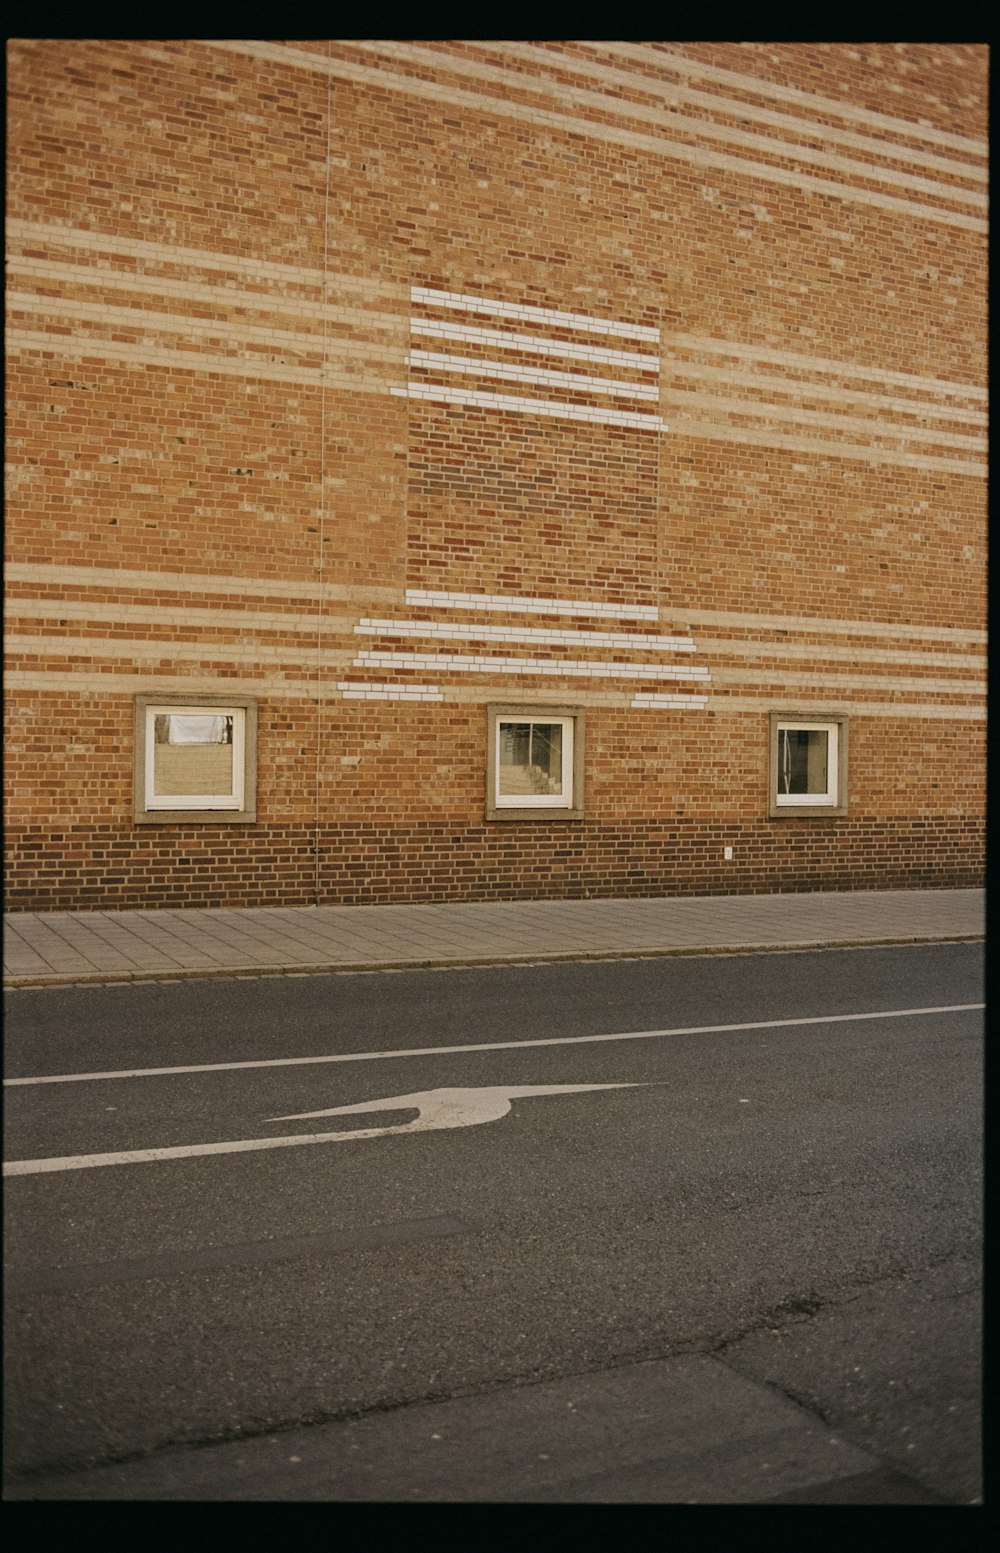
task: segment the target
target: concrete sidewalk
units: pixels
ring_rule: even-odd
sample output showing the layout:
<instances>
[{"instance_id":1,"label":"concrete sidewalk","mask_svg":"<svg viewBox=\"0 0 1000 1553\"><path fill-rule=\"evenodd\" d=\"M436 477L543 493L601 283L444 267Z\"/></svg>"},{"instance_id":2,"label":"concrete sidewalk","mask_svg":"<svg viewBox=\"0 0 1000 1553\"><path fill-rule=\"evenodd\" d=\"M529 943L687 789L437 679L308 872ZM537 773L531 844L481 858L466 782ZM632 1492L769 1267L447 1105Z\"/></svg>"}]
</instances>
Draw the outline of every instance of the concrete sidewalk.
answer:
<instances>
[{"instance_id":1,"label":"concrete sidewalk","mask_svg":"<svg viewBox=\"0 0 1000 1553\"><path fill-rule=\"evenodd\" d=\"M261 975L501 964L962 940L983 937L985 912L983 889L659 898L383 906L18 913L4 919L4 984L8 987L160 980L210 976Z\"/></svg>"}]
</instances>

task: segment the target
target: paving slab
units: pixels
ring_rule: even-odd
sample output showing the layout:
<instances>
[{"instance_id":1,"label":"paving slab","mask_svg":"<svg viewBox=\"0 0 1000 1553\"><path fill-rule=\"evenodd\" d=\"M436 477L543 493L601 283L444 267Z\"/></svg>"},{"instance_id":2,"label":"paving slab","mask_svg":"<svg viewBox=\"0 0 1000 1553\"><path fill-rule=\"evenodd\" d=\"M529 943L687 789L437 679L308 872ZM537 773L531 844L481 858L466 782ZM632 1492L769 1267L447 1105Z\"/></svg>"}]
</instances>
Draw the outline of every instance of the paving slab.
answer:
<instances>
[{"instance_id":1,"label":"paving slab","mask_svg":"<svg viewBox=\"0 0 1000 1553\"><path fill-rule=\"evenodd\" d=\"M188 909L10 914L4 921L4 984L9 987L233 975L292 974L396 968L531 963L545 960L632 957L963 940L982 938L986 921L983 889L864 892L817 892L748 896L488 902L377 906Z\"/></svg>"},{"instance_id":2,"label":"paving slab","mask_svg":"<svg viewBox=\"0 0 1000 1553\"><path fill-rule=\"evenodd\" d=\"M787 1397L744 1377L711 1355L690 1354L489 1393L407 1406L358 1418L183 1451L164 1451L145 1460L26 1480L8 1487L7 1499L61 1500L269 1500L430 1503L437 1502L654 1504L825 1503L946 1503L847 1440Z\"/></svg>"}]
</instances>

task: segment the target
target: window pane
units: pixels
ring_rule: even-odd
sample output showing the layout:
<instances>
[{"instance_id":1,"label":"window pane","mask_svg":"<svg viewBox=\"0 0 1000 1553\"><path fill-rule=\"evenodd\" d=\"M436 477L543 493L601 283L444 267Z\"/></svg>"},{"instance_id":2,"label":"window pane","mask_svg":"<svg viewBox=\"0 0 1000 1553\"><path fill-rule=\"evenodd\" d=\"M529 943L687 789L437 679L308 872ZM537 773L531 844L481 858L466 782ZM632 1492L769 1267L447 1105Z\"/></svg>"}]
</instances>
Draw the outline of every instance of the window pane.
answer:
<instances>
[{"instance_id":1,"label":"window pane","mask_svg":"<svg viewBox=\"0 0 1000 1553\"><path fill-rule=\"evenodd\" d=\"M205 744L232 743L233 719L231 715L201 714L157 714L156 719L156 742L175 744Z\"/></svg>"},{"instance_id":2,"label":"window pane","mask_svg":"<svg viewBox=\"0 0 1000 1553\"><path fill-rule=\"evenodd\" d=\"M518 795L530 796L557 795L562 792L562 769L563 725L559 723L500 721L498 730L499 750L499 796L504 797Z\"/></svg>"},{"instance_id":3,"label":"window pane","mask_svg":"<svg viewBox=\"0 0 1000 1553\"><path fill-rule=\"evenodd\" d=\"M157 714L155 718L153 790L155 796L227 795L233 793L233 715Z\"/></svg>"},{"instance_id":4,"label":"window pane","mask_svg":"<svg viewBox=\"0 0 1000 1553\"><path fill-rule=\"evenodd\" d=\"M829 730L788 728L779 730L779 759L778 794L811 794L824 795L828 792Z\"/></svg>"}]
</instances>

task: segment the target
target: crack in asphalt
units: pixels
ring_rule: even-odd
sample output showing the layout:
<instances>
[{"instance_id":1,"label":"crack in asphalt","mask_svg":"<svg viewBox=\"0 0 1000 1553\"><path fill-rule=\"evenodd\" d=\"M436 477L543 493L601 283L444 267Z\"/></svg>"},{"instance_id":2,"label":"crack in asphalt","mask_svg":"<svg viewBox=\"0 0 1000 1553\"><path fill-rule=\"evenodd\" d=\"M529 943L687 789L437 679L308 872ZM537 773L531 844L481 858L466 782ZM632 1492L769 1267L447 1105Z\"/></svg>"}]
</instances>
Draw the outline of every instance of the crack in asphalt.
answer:
<instances>
[{"instance_id":1,"label":"crack in asphalt","mask_svg":"<svg viewBox=\"0 0 1000 1553\"><path fill-rule=\"evenodd\" d=\"M774 1382L764 1381L742 1370L729 1355L745 1339L763 1330L780 1331L782 1327L799 1326L824 1312L853 1303L872 1287L920 1278L955 1259L951 1254L933 1257L920 1269L892 1269L858 1282L851 1294L825 1296L813 1290L787 1296L746 1326L715 1337L704 1336L623 1355L609 1362L552 1373L529 1372L486 1383L444 1391L428 1390L418 1396L387 1398L369 1405L315 1411L292 1418L252 1422L193 1440L165 1439L147 1449L114 1453L96 1459L76 1454L24 1470L11 1477L8 1486L28 1486L37 1479L129 1465L172 1454L182 1454L321 1426L354 1422L415 1408L605 1374L639 1365L695 1355L717 1360L742 1380L785 1398L827 1428L842 1430L815 1400ZM960 1298L959 1294L931 1297L939 1301Z\"/></svg>"},{"instance_id":2,"label":"crack in asphalt","mask_svg":"<svg viewBox=\"0 0 1000 1553\"><path fill-rule=\"evenodd\" d=\"M805 1294L788 1296L748 1324L734 1332L708 1340L708 1351L719 1357L758 1331L779 1329L784 1325L800 1325L827 1310L838 1309L859 1299L865 1293L886 1284L896 1284L908 1281L918 1282L929 1274L953 1262L957 1253L942 1253L931 1257L919 1268L891 1268L871 1276L856 1279L849 1294L824 1296L811 1289ZM929 1302L951 1301L980 1291L975 1287L942 1295L928 1295Z\"/></svg>"},{"instance_id":3,"label":"crack in asphalt","mask_svg":"<svg viewBox=\"0 0 1000 1553\"><path fill-rule=\"evenodd\" d=\"M431 1390L417 1396L387 1399L365 1406L316 1411L291 1418L254 1422L193 1440L166 1439L147 1449L113 1453L97 1458L79 1456L66 1457L24 1470L11 1478L9 1487L18 1484L29 1486L33 1480L134 1464L173 1454L181 1454L283 1434L298 1430L360 1421L420 1407L490 1395L610 1373L639 1365L694 1355L718 1360L738 1375L738 1368L722 1357L716 1347L694 1339L662 1349L631 1355L610 1363L546 1374L531 1374L509 1377L497 1382L439 1392ZM815 1414L815 1410L790 1394L791 1400ZM765 1386L751 1376L740 1376L755 1385Z\"/></svg>"}]
</instances>

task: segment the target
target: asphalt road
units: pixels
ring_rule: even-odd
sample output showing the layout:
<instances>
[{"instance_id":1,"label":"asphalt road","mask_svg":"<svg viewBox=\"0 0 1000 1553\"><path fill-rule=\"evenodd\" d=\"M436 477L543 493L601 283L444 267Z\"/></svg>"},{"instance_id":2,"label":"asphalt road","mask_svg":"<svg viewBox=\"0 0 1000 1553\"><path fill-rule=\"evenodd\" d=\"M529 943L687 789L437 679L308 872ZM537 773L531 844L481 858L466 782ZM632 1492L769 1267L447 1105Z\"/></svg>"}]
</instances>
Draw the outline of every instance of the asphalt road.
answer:
<instances>
[{"instance_id":1,"label":"asphalt road","mask_svg":"<svg viewBox=\"0 0 1000 1553\"><path fill-rule=\"evenodd\" d=\"M982 946L959 945L19 991L6 996L6 1498L977 1504L981 1491L979 1444L982 1011Z\"/></svg>"}]
</instances>

